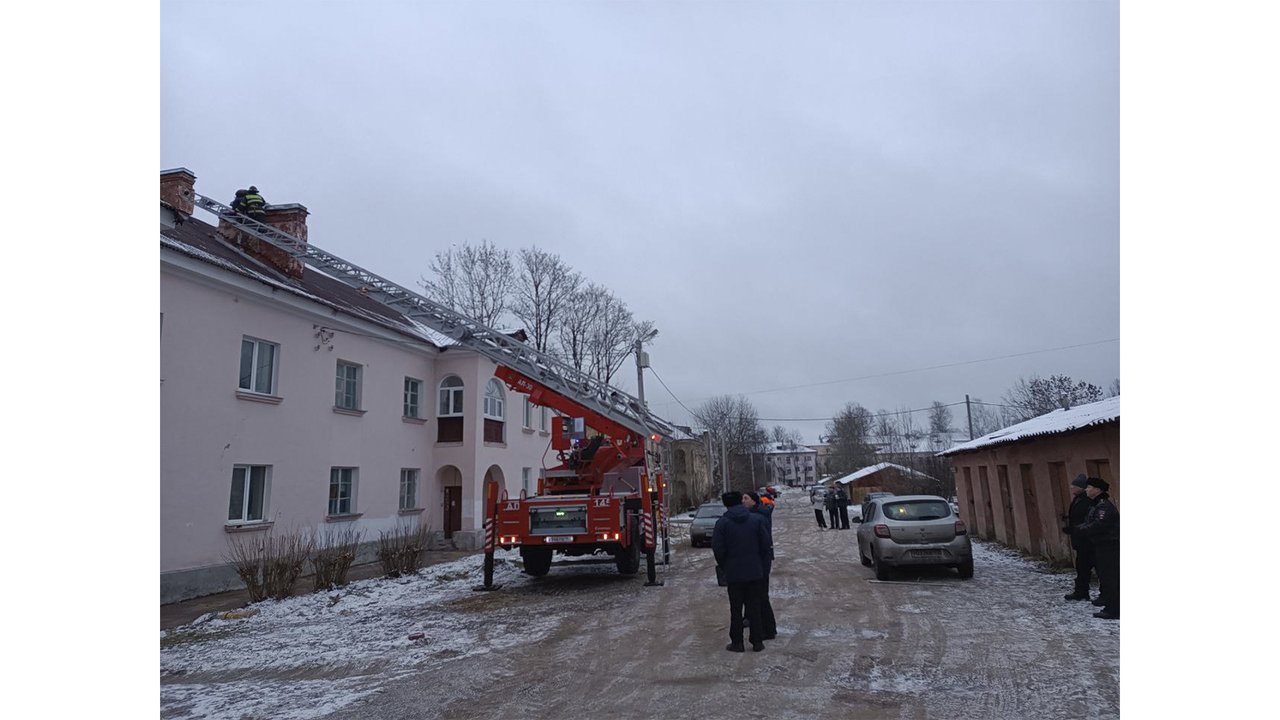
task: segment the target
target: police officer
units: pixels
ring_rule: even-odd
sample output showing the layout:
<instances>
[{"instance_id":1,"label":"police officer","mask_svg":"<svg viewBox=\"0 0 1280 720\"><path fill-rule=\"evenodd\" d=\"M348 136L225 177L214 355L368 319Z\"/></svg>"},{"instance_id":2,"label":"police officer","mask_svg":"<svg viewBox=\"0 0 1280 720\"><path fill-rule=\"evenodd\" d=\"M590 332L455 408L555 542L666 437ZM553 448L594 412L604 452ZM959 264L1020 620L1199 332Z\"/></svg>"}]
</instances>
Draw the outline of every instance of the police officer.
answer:
<instances>
[{"instance_id":1,"label":"police officer","mask_svg":"<svg viewBox=\"0 0 1280 720\"><path fill-rule=\"evenodd\" d=\"M1070 490L1072 497L1062 532L1070 536L1075 555L1076 578L1073 592L1066 594L1063 599L1070 601L1089 599L1090 580L1095 568L1095 555L1093 545L1088 537L1075 533L1075 529L1084 524L1093 502L1086 493L1087 475L1081 474L1070 482Z\"/></svg>"},{"instance_id":2,"label":"police officer","mask_svg":"<svg viewBox=\"0 0 1280 720\"><path fill-rule=\"evenodd\" d=\"M1085 535L1093 543L1097 570L1100 582L1099 597L1103 606L1100 612L1094 613L1094 617L1104 619L1120 619L1120 513L1108 495L1109 483L1101 478L1091 477L1087 479L1086 493L1093 502L1085 521L1075 532Z\"/></svg>"}]
</instances>

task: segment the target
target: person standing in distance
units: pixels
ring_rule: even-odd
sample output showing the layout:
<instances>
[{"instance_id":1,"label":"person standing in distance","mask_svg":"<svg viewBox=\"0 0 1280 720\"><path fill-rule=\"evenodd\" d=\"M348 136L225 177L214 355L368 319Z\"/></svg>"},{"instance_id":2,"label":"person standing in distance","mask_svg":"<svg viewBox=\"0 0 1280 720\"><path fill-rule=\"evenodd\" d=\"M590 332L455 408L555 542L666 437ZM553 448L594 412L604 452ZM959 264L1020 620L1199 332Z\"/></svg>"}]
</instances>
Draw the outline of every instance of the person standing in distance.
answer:
<instances>
[{"instance_id":1,"label":"person standing in distance","mask_svg":"<svg viewBox=\"0 0 1280 720\"><path fill-rule=\"evenodd\" d=\"M1093 502L1086 492L1087 478L1084 474L1080 474L1070 482L1069 488L1072 498L1065 520L1063 532L1070 536L1072 546L1075 552L1075 564L1076 574L1073 592L1066 594L1063 599L1070 601L1089 600L1090 580L1095 568L1095 555L1092 542L1085 535L1075 533L1075 529L1084 524Z\"/></svg>"},{"instance_id":2,"label":"person standing in distance","mask_svg":"<svg viewBox=\"0 0 1280 720\"><path fill-rule=\"evenodd\" d=\"M826 498L824 489L816 489L811 496L811 502L819 528L824 531L827 527L824 515Z\"/></svg>"},{"instance_id":3,"label":"person standing in distance","mask_svg":"<svg viewBox=\"0 0 1280 720\"><path fill-rule=\"evenodd\" d=\"M742 492L730 491L722 495L722 500L727 509L713 527L712 548L717 564L724 568L730 607L729 643L725 649L732 652L743 652L743 613L745 609L749 624L752 649L757 652L764 650L762 618L760 612L761 587L764 574L764 563L770 551L768 533L762 515L750 512L742 503Z\"/></svg>"}]
</instances>

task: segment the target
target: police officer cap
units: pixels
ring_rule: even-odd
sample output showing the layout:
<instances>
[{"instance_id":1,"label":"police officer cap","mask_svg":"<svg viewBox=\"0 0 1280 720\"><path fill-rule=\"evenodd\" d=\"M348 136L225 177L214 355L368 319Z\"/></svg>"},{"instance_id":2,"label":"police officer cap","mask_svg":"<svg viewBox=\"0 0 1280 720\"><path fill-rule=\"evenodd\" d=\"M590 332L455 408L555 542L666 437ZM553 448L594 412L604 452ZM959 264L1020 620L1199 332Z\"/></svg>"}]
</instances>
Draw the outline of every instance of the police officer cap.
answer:
<instances>
[{"instance_id":1,"label":"police officer cap","mask_svg":"<svg viewBox=\"0 0 1280 720\"><path fill-rule=\"evenodd\" d=\"M1109 490L1109 483L1103 479L1094 477L1092 477L1087 479L1087 486L1095 487L1105 492Z\"/></svg>"},{"instance_id":2,"label":"police officer cap","mask_svg":"<svg viewBox=\"0 0 1280 720\"><path fill-rule=\"evenodd\" d=\"M1071 485L1078 487L1083 488L1087 487L1087 476L1084 474L1079 474L1071 481Z\"/></svg>"}]
</instances>

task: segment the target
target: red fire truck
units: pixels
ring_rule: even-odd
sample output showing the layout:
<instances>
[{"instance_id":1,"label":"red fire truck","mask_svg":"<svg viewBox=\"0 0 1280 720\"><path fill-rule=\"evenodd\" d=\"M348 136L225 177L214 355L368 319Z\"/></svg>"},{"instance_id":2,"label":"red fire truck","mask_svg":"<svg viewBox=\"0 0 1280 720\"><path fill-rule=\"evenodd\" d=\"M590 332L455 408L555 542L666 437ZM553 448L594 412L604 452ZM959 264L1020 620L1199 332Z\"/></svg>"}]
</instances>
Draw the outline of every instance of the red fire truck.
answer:
<instances>
[{"instance_id":1,"label":"red fire truck","mask_svg":"<svg viewBox=\"0 0 1280 720\"><path fill-rule=\"evenodd\" d=\"M642 551L647 559L649 583L656 584L654 575L656 530L661 524L665 484L656 456L656 448L663 438L655 426L667 429L653 417L630 414L603 415L512 368L500 365L494 373L514 391L528 394L532 403L553 409L560 414L552 428L551 447L557 451L558 466L541 471L536 495L512 497L492 483L486 489L486 586L491 585L491 557L495 547L520 549L526 573L538 577L548 573L554 556L612 555L619 573L630 576L639 570Z\"/></svg>"}]
</instances>

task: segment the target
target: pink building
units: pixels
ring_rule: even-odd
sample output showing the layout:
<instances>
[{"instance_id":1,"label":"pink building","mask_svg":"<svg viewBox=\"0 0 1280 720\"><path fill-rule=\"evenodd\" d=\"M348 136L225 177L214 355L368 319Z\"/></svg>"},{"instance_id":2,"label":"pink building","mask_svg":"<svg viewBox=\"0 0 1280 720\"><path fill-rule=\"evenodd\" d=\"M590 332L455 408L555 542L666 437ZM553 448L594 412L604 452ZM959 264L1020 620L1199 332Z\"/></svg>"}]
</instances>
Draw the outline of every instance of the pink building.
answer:
<instances>
[{"instance_id":1,"label":"pink building","mask_svg":"<svg viewBox=\"0 0 1280 720\"><path fill-rule=\"evenodd\" d=\"M161 603L242 587L225 559L229 539L247 533L305 530L320 535L337 528L353 527L364 533L366 560L382 531L425 522L441 542L469 549L477 546L483 517L480 489L489 476L500 480L511 494L535 490L549 443L550 417L493 377L494 363L348 287L269 248L260 247L230 228L220 229L192 217L195 175L182 168L161 173ZM306 207L292 204L269 206L266 221L306 241Z\"/></svg>"}]
</instances>

